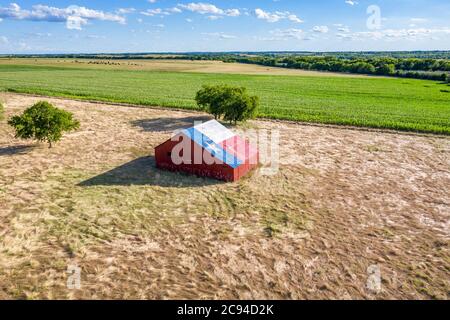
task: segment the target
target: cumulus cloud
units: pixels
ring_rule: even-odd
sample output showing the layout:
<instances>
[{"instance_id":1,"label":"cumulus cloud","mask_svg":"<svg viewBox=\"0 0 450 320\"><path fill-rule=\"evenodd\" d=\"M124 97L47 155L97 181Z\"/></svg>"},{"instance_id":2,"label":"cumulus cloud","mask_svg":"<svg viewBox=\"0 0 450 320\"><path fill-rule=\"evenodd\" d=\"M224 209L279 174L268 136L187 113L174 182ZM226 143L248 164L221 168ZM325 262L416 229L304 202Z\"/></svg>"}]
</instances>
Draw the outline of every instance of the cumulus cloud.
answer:
<instances>
[{"instance_id":1,"label":"cumulus cloud","mask_svg":"<svg viewBox=\"0 0 450 320\"><path fill-rule=\"evenodd\" d=\"M223 14L223 10L212 4L206 3L190 3L188 4L180 4L179 6L190 11L202 14Z\"/></svg>"},{"instance_id":2,"label":"cumulus cloud","mask_svg":"<svg viewBox=\"0 0 450 320\"><path fill-rule=\"evenodd\" d=\"M314 28L313 26L313 31L319 33L328 33L329 29L327 26L315 26Z\"/></svg>"},{"instance_id":3,"label":"cumulus cloud","mask_svg":"<svg viewBox=\"0 0 450 320\"><path fill-rule=\"evenodd\" d=\"M236 17L241 15L240 11L237 9L228 9L230 10L226 10L225 13L227 16Z\"/></svg>"},{"instance_id":4,"label":"cumulus cloud","mask_svg":"<svg viewBox=\"0 0 450 320\"><path fill-rule=\"evenodd\" d=\"M221 15L235 17L242 15L239 9L222 9L213 4L207 3L190 3L186 4L179 4L178 6L183 9L193 12L201 14L207 14L213 16L219 16Z\"/></svg>"},{"instance_id":5,"label":"cumulus cloud","mask_svg":"<svg viewBox=\"0 0 450 320\"><path fill-rule=\"evenodd\" d=\"M104 11L95 10L84 7L73 5L66 8L60 8L43 5L34 5L31 10L22 9L17 3L12 3L7 7L0 7L0 18L7 19L36 21L59 22L66 22L67 28L79 30L91 20L96 20L116 22L121 24L125 24L126 20L124 17L117 14L102 12Z\"/></svg>"},{"instance_id":6,"label":"cumulus cloud","mask_svg":"<svg viewBox=\"0 0 450 320\"><path fill-rule=\"evenodd\" d=\"M141 12L141 14L145 15L146 16L168 16L172 14L180 13L183 11L179 8L177 7L171 7L173 8L160 9L162 8L149 9Z\"/></svg>"},{"instance_id":7,"label":"cumulus cloud","mask_svg":"<svg viewBox=\"0 0 450 320\"><path fill-rule=\"evenodd\" d=\"M277 22L284 19L290 20L290 21L298 23L302 23L303 21L298 17L294 14L291 13L287 11L283 12L277 11L272 13L270 12L265 11L262 9L258 8L254 10L254 12L255 16L259 19L264 20L271 23Z\"/></svg>"},{"instance_id":8,"label":"cumulus cloud","mask_svg":"<svg viewBox=\"0 0 450 320\"><path fill-rule=\"evenodd\" d=\"M356 1L350 0L346 0L345 3L352 6L356 5L359 3Z\"/></svg>"},{"instance_id":9,"label":"cumulus cloud","mask_svg":"<svg viewBox=\"0 0 450 320\"><path fill-rule=\"evenodd\" d=\"M140 13L146 16L164 15L169 15L170 13L159 8L155 8L157 9L149 9L145 11L143 11Z\"/></svg>"},{"instance_id":10,"label":"cumulus cloud","mask_svg":"<svg viewBox=\"0 0 450 320\"><path fill-rule=\"evenodd\" d=\"M88 24L88 20L80 17L78 16L70 16L68 17L67 18L66 25L67 29L72 30L82 30L82 26Z\"/></svg>"}]
</instances>

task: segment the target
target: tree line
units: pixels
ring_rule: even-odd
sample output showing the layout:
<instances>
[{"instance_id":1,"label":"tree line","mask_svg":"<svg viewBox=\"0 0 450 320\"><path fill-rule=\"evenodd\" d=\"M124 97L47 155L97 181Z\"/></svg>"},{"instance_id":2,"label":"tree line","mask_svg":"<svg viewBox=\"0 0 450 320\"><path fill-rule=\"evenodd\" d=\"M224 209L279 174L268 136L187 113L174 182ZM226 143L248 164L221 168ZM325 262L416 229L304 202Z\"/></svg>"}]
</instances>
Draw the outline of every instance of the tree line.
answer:
<instances>
[{"instance_id":1,"label":"tree line","mask_svg":"<svg viewBox=\"0 0 450 320\"><path fill-rule=\"evenodd\" d=\"M99 55L93 54L38 55L26 57L45 58L74 58L112 60L132 59L153 60L162 59L185 60L211 60L233 63L239 63L307 70L347 73L403 77L450 82L450 51L438 51L436 52L348 52L324 53L310 53L306 52L294 53L281 52L251 53L195 53L173 54L103 54ZM26 56L13 56L17 58Z\"/></svg>"},{"instance_id":2,"label":"tree line","mask_svg":"<svg viewBox=\"0 0 450 320\"><path fill-rule=\"evenodd\" d=\"M290 56L276 57L271 56L235 57L227 57L222 61L229 62L234 62L254 64L277 67L282 67L295 69L337 72L376 75L383 75L405 77L422 79L444 81L449 81L450 65L450 60L446 59L430 59L408 58L376 57L378 58L357 58L347 59L330 56Z\"/></svg>"}]
</instances>

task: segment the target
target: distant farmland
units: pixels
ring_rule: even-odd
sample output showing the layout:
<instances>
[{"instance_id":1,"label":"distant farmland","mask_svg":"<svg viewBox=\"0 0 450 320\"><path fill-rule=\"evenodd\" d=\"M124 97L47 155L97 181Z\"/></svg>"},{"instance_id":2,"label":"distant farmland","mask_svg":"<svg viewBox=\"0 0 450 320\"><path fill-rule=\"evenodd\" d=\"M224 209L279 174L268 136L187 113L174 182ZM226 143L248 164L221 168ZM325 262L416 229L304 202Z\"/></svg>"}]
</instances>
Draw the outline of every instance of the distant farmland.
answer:
<instances>
[{"instance_id":1,"label":"distant farmland","mask_svg":"<svg viewBox=\"0 0 450 320\"><path fill-rule=\"evenodd\" d=\"M0 62L0 90L14 92L113 102L192 109L196 108L194 99L195 93L203 84L215 84L222 83L247 87L251 93L260 96L262 105L259 113L260 117L330 124L336 124L446 134L450 134L450 86L432 81L407 79L366 77L338 77L325 74L313 77L304 75L262 75L222 73L213 73L185 72L119 69L115 68L98 68L85 64L81 67L58 65L41 66L26 64Z\"/></svg>"}]
</instances>

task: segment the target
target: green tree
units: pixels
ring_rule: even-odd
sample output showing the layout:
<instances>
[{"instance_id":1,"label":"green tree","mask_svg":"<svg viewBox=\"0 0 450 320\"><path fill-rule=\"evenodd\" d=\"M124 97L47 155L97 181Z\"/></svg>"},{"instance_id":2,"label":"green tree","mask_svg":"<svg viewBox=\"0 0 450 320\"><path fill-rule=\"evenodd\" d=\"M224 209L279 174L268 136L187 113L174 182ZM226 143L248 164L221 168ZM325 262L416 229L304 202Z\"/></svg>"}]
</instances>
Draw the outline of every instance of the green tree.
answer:
<instances>
[{"instance_id":1,"label":"green tree","mask_svg":"<svg viewBox=\"0 0 450 320\"><path fill-rule=\"evenodd\" d=\"M252 96L248 95L245 88L232 88L230 97L226 104L225 109L224 116L224 120L231 122L235 124L239 121L245 121L251 119L255 117L257 108L259 104L259 98L256 96Z\"/></svg>"},{"instance_id":2,"label":"green tree","mask_svg":"<svg viewBox=\"0 0 450 320\"><path fill-rule=\"evenodd\" d=\"M225 120L236 123L239 121L244 121L252 118L256 115L256 110L259 104L259 99L255 96L249 96L245 88L222 85L215 86L203 86L201 90L197 92L196 99L197 103L202 110L214 115L215 119L219 119L223 116Z\"/></svg>"},{"instance_id":3,"label":"green tree","mask_svg":"<svg viewBox=\"0 0 450 320\"><path fill-rule=\"evenodd\" d=\"M74 119L71 113L57 108L47 102L43 101L37 103L31 107L24 111L22 115L12 117L7 123L16 129L16 137L23 139L34 139L38 141L44 141L48 143L50 149L54 143L57 142L61 139L64 132L70 131L78 129L80 125L78 121Z\"/></svg>"},{"instance_id":4,"label":"green tree","mask_svg":"<svg viewBox=\"0 0 450 320\"><path fill-rule=\"evenodd\" d=\"M198 91L195 98L198 105L202 110L211 114L214 115L215 119L219 119L224 113L224 104L223 102L227 99L226 95L228 91L226 86L210 86L204 85L201 90Z\"/></svg>"},{"instance_id":5,"label":"green tree","mask_svg":"<svg viewBox=\"0 0 450 320\"><path fill-rule=\"evenodd\" d=\"M383 64L378 68L377 72L382 75L391 75L395 73L395 65L393 64Z\"/></svg>"}]
</instances>

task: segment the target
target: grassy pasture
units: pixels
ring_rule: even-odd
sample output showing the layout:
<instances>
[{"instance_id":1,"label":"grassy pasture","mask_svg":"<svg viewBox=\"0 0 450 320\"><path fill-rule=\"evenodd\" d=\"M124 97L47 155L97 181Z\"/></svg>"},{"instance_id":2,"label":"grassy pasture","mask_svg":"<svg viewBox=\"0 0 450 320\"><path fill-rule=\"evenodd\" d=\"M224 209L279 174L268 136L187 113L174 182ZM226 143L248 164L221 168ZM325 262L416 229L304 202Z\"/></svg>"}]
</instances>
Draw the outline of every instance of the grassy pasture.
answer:
<instances>
[{"instance_id":1,"label":"grassy pasture","mask_svg":"<svg viewBox=\"0 0 450 320\"><path fill-rule=\"evenodd\" d=\"M252 121L247 125L256 129L280 129L280 171L274 175L262 175L257 171L234 184L157 170L154 163L154 147L169 138L174 130L189 126L196 120L204 120L205 116L198 113L89 103L70 100L48 99L56 106L73 113L82 125L78 131L69 133L51 150L44 144L15 139L12 128L0 120L0 299L343 299L448 299L449 283L448 195L450 138L437 136L412 136L264 121ZM42 98L0 93L8 119ZM374 264L380 265L383 273L382 291L376 295L367 289L367 268ZM81 267L81 290L67 289L67 267L73 265Z\"/></svg>"},{"instance_id":2,"label":"grassy pasture","mask_svg":"<svg viewBox=\"0 0 450 320\"><path fill-rule=\"evenodd\" d=\"M196 108L194 99L195 93L203 84L227 84L247 87L251 93L260 96L262 104L259 113L260 117L320 123L346 125L446 134L450 134L450 96L447 85L429 81L408 79L365 77L342 77L324 76L320 77L273 75L255 75L216 73L199 73L185 72L111 69L92 67L71 67L59 65L47 66L8 64L0 64L0 90L5 91L114 102L192 109Z\"/></svg>"}]
</instances>

